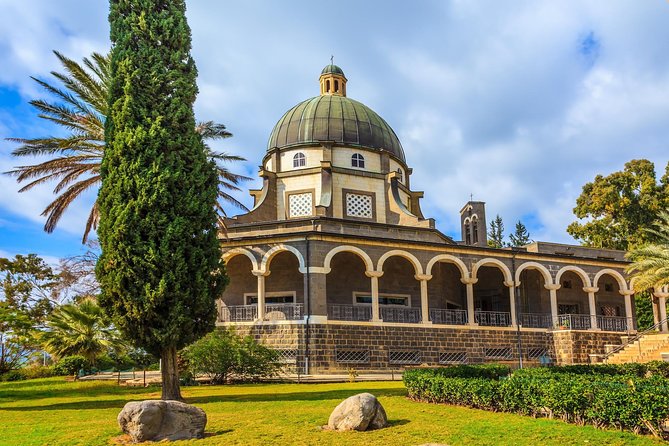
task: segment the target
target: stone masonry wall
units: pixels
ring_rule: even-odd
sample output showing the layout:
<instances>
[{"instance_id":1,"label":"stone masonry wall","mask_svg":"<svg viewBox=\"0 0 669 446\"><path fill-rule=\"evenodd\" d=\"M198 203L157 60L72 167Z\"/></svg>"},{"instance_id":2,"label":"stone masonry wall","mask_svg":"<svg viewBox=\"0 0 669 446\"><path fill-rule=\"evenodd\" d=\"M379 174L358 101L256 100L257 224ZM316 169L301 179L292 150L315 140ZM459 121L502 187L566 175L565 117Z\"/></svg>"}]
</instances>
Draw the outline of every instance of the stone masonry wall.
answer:
<instances>
[{"instance_id":1,"label":"stone masonry wall","mask_svg":"<svg viewBox=\"0 0 669 446\"><path fill-rule=\"evenodd\" d=\"M309 328L309 374L345 373L349 367L362 371L378 371L401 370L407 367L423 365L436 366L448 361L472 363L490 362L518 364L518 343L517 332L513 330L440 328L412 326L387 326L332 324L311 324ZM604 344L619 344L622 336L611 333L564 331L521 331L522 354L524 363L538 365L540 360L539 356L548 356L556 364L588 363L590 353L604 353ZM251 335L260 341L289 355L296 355L288 360L303 372L305 368L306 328L304 324L283 324L246 325L237 327L237 332L242 335Z\"/></svg>"}]
</instances>

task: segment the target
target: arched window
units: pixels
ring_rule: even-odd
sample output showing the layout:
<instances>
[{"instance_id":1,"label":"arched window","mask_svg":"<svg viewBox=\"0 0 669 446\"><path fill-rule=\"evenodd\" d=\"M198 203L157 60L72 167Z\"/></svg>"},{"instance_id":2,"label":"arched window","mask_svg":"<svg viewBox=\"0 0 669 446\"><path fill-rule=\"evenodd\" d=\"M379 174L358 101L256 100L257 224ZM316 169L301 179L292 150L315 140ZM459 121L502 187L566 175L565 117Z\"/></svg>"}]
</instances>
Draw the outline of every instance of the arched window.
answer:
<instances>
[{"instance_id":1,"label":"arched window","mask_svg":"<svg viewBox=\"0 0 669 446\"><path fill-rule=\"evenodd\" d=\"M299 152L294 155L293 160L293 167L295 168L302 167L306 166L306 158L304 154L304 153Z\"/></svg>"},{"instance_id":2,"label":"arched window","mask_svg":"<svg viewBox=\"0 0 669 446\"><path fill-rule=\"evenodd\" d=\"M470 226L468 222L466 222L465 225L465 243L468 245L472 244L471 243L471 237Z\"/></svg>"},{"instance_id":3,"label":"arched window","mask_svg":"<svg viewBox=\"0 0 669 446\"><path fill-rule=\"evenodd\" d=\"M326 80L326 92L330 93L330 80Z\"/></svg>"},{"instance_id":4,"label":"arched window","mask_svg":"<svg viewBox=\"0 0 669 446\"><path fill-rule=\"evenodd\" d=\"M402 182L402 183L404 182L404 178L402 169L400 168L398 168L397 171L398 177L398 181Z\"/></svg>"},{"instance_id":5,"label":"arched window","mask_svg":"<svg viewBox=\"0 0 669 446\"><path fill-rule=\"evenodd\" d=\"M352 167L363 168L365 167L365 161L363 155L358 153L356 153L352 155L352 159L351 164L352 162Z\"/></svg>"},{"instance_id":6,"label":"arched window","mask_svg":"<svg viewBox=\"0 0 669 446\"><path fill-rule=\"evenodd\" d=\"M472 238L472 244L477 244L478 242L478 222L476 216L473 216L471 221L473 237Z\"/></svg>"},{"instance_id":7,"label":"arched window","mask_svg":"<svg viewBox=\"0 0 669 446\"><path fill-rule=\"evenodd\" d=\"M339 92L339 84L338 80L334 80L334 88L335 92Z\"/></svg>"}]
</instances>

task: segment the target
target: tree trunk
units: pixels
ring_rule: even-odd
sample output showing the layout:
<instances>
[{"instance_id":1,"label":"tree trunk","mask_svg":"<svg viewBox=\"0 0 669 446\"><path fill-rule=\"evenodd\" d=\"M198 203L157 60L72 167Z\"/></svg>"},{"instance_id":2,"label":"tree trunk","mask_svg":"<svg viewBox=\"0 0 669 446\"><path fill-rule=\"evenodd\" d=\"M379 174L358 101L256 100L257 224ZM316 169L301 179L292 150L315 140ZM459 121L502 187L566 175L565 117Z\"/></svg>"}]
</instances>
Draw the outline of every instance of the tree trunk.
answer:
<instances>
[{"instance_id":1,"label":"tree trunk","mask_svg":"<svg viewBox=\"0 0 669 446\"><path fill-rule=\"evenodd\" d=\"M162 400L182 400L180 389L177 362L177 352L175 347L168 347L161 351L161 358L162 396L161 395Z\"/></svg>"}]
</instances>

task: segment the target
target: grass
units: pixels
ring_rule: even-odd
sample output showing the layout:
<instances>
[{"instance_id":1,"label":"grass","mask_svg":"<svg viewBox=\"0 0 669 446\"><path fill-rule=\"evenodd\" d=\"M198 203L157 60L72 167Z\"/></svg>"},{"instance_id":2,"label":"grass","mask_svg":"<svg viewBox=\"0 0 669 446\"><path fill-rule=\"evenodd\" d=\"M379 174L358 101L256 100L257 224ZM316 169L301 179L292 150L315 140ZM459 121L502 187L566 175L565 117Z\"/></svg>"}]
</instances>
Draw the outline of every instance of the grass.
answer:
<instances>
[{"instance_id":1,"label":"grass","mask_svg":"<svg viewBox=\"0 0 669 446\"><path fill-rule=\"evenodd\" d=\"M404 387L400 381L338 384L278 384L186 387L182 389L187 401L204 409L208 416L207 439L176 443L180 445L377 445L417 445L430 442L454 445L656 445L666 444L656 439L613 430L599 430L589 426L582 427L555 420L541 419L449 406L414 402L407 399ZM61 377L12 383L0 383L0 445L112 445L120 434L116 421L117 414L127 401L160 398L159 388L125 388L103 382L64 382ZM320 430L320 426L326 424L330 413L340 400L362 391L369 391L377 396L386 409L391 426L380 431L340 433Z\"/></svg>"}]
</instances>

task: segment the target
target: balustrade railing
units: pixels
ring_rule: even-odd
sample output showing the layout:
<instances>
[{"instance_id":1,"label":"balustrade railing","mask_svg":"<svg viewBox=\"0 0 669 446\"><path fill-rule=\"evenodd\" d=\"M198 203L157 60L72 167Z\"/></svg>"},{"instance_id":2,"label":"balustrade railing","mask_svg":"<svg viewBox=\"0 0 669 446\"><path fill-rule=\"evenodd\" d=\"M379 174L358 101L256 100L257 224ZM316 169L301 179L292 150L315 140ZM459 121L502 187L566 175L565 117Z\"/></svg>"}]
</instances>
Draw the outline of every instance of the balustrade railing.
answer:
<instances>
[{"instance_id":1,"label":"balustrade railing","mask_svg":"<svg viewBox=\"0 0 669 446\"><path fill-rule=\"evenodd\" d=\"M421 312L419 308L391 307L380 307L380 316L383 322L410 323L417 323L421 322Z\"/></svg>"},{"instance_id":2,"label":"balustrade railing","mask_svg":"<svg viewBox=\"0 0 669 446\"><path fill-rule=\"evenodd\" d=\"M275 321L276 320L300 320L303 316L303 304L267 304L265 307L265 320Z\"/></svg>"},{"instance_id":3,"label":"balustrade railing","mask_svg":"<svg viewBox=\"0 0 669 446\"><path fill-rule=\"evenodd\" d=\"M484 326L511 326L511 314L507 312L483 311L475 311L475 320L479 325Z\"/></svg>"},{"instance_id":4,"label":"balustrade railing","mask_svg":"<svg viewBox=\"0 0 669 446\"><path fill-rule=\"evenodd\" d=\"M628 326L628 319L625 317L598 316L597 316L597 322L598 328L604 331L608 331L625 332L629 331Z\"/></svg>"},{"instance_id":5,"label":"balustrade railing","mask_svg":"<svg viewBox=\"0 0 669 446\"><path fill-rule=\"evenodd\" d=\"M236 306L227 306L219 308L219 322L235 322L254 321L257 317L257 305L238 305Z\"/></svg>"},{"instance_id":6,"label":"balustrade railing","mask_svg":"<svg viewBox=\"0 0 669 446\"><path fill-rule=\"evenodd\" d=\"M584 330L589 330L591 327L591 316L583 314L561 314L563 315L558 315L554 323L555 328L563 329Z\"/></svg>"},{"instance_id":7,"label":"balustrade railing","mask_svg":"<svg viewBox=\"0 0 669 446\"><path fill-rule=\"evenodd\" d=\"M430 321L435 324L460 325L464 325L468 323L467 316L467 310L445 309L436 309L434 308L429 310Z\"/></svg>"},{"instance_id":8,"label":"balustrade railing","mask_svg":"<svg viewBox=\"0 0 669 446\"><path fill-rule=\"evenodd\" d=\"M522 327L533 328L552 328L553 324L552 318L551 314L541 313L520 313L518 321Z\"/></svg>"},{"instance_id":9,"label":"balustrade railing","mask_svg":"<svg viewBox=\"0 0 669 446\"><path fill-rule=\"evenodd\" d=\"M328 307L328 319L348 321L367 321L371 320L372 312L371 306L360 305L330 304Z\"/></svg>"}]
</instances>

